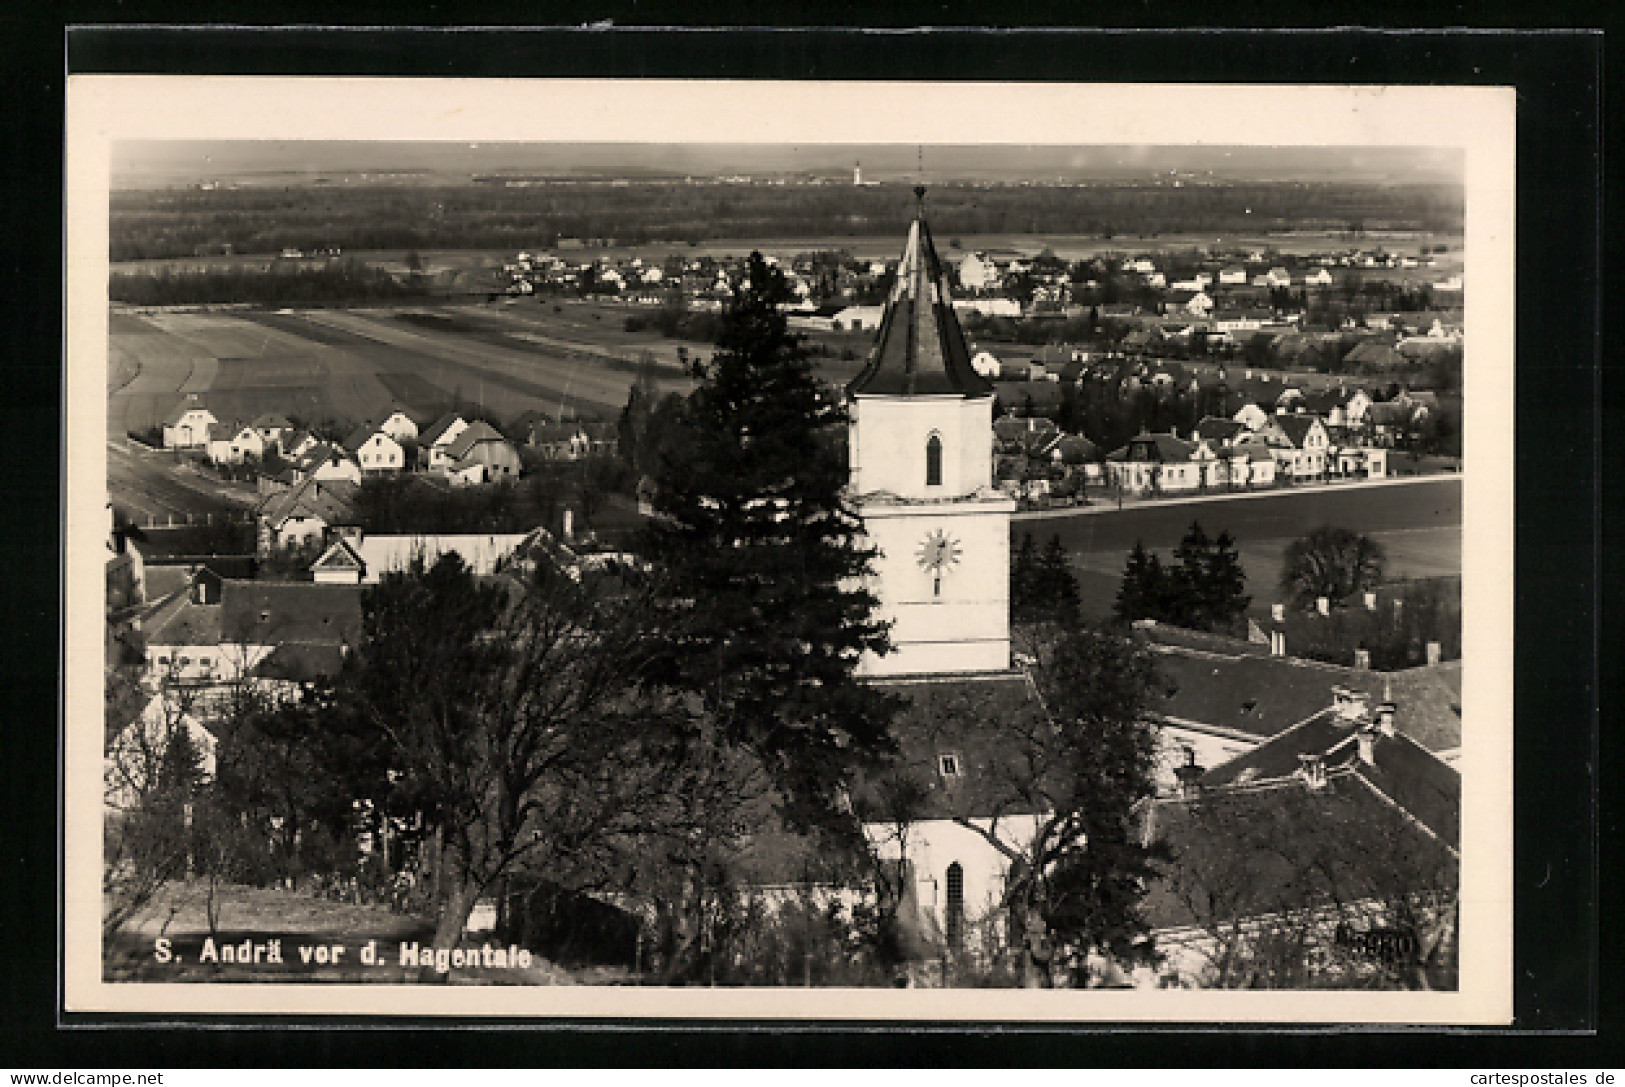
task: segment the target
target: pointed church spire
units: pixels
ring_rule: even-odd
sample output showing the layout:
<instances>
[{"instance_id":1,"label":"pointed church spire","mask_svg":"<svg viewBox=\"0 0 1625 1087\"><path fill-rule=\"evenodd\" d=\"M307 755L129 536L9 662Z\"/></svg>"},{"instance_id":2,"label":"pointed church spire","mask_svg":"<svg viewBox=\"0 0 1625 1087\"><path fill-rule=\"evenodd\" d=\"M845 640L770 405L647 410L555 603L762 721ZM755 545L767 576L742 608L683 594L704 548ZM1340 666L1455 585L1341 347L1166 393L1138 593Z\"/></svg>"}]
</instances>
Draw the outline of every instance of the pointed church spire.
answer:
<instances>
[{"instance_id":1,"label":"pointed church spire","mask_svg":"<svg viewBox=\"0 0 1625 1087\"><path fill-rule=\"evenodd\" d=\"M973 369L964 335L954 312L946 272L936 252L924 211L925 185L915 185L916 211L869 364L847 388L852 395L908 396L921 395L958 395L974 399L992 395L992 386Z\"/></svg>"}]
</instances>

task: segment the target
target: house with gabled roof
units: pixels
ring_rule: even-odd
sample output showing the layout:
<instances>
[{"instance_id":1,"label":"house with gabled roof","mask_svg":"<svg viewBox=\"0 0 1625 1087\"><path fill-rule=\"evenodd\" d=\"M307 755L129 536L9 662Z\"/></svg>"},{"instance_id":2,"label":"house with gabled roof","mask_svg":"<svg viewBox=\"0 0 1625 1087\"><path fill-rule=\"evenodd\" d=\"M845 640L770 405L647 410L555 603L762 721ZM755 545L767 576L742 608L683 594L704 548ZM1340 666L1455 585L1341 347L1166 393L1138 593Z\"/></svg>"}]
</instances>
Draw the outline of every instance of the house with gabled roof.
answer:
<instances>
[{"instance_id":1,"label":"house with gabled roof","mask_svg":"<svg viewBox=\"0 0 1625 1087\"><path fill-rule=\"evenodd\" d=\"M1203 483L1203 468L1191 460L1197 444L1183 440L1170 433L1142 433L1106 456L1105 465L1108 482L1129 492L1151 494L1187 492L1197 490Z\"/></svg>"},{"instance_id":2,"label":"house with gabled roof","mask_svg":"<svg viewBox=\"0 0 1625 1087\"><path fill-rule=\"evenodd\" d=\"M237 465L252 459L257 460L265 456L266 446L261 430L253 424L241 423L234 421L211 428L211 436L207 445L208 456L214 464Z\"/></svg>"},{"instance_id":3,"label":"house with gabled roof","mask_svg":"<svg viewBox=\"0 0 1625 1087\"><path fill-rule=\"evenodd\" d=\"M250 424L258 433L264 447L268 448L275 447L279 449L283 447L284 438L294 432L294 426L285 416L274 412L265 412L255 418Z\"/></svg>"},{"instance_id":4,"label":"house with gabled roof","mask_svg":"<svg viewBox=\"0 0 1625 1087\"><path fill-rule=\"evenodd\" d=\"M189 449L206 448L210 437L210 429L218 423L216 416L205 406L196 394L189 394L166 415L162 423L164 447L171 449Z\"/></svg>"},{"instance_id":5,"label":"house with gabled roof","mask_svg":"<svg viewBox=\"0 0 1625 1087\"><path fill-rule=\"evenodd\" d=\"M460 431L456 439L443 448L446 461L445 473L452 482L465 485L486 483L505 478L517 478L523 468L518 452L506 438L483 420L477 420Z\"/></svg>"},{"instance_id":6,"label":"house with gabled roof","mask_svg":"<svg viewBox=\"0 0 1625 1087\"><path fill-rule=\"evenodd\" d=\"M356 520L353 505L356 486L348 481L325 481L309 476L285 492L273 494L263 501L258 511L259 531L258 542L260 551L265 552L305 547L320 547L340 528L353 526Z\"/></svg>"},{"instance_id":7,"label":"house with gabled roof","mask_svg":"<svg viewBox=\"0 0 1625 1087\"><path fill-rule=\"evenodd\" d=\"M293 465L294 472L300 481L311 480L323 483L335 483L346 482L359 485L362 475L359 465L354 460L343 448L324 442L318 442L307 449Z\"/></svg>"},{"instance_id":8,"label":"house with gabled roof","mask_svg":"<svg viewBox=\"0 0 1625 1087\"><path fill-rule=\"evenodd\" d=\"M404 409L396 408L378 425L380 430L401 445L419 440L419 429L417 423Z\"/></svg>"},{"instance_id":9,"label":"house with gabled roof","mask_svg":"<svg viewBox=\"0 0 1625 1087\"><path fill-rule=\"evenodd\" d=\"M363 424L352 431L342 444L345 450L356 463L363 475L401 472L405 466L405 453L398 441L380 427Z\"/></svg>"},{"instance_id":10,"label":"house with gabled roof","mask_svg":"<svg viewBox=\"0 0 1625 1087\"><path fill-rule=\"evenodd\" d=\"M430 469L444 469L454 463L448 452L451 445L469 424L459 414L452 412L442 416L419 436L420 449L427 450L426 466Z\"/></svg>"},{"instance_id":11,"label":"house with gabled roof","mask_svg":"<svg viewBox=\"0 0 1625 1087\"><path fill-rule=\"evenodd\" d=\"M1326 474L1330 438L1322 421L1316 416L1305 414L1277 415L1275 422L1285 440L1275 447L1280 470L1295 480L1322 479Z\"/></svg>"},{"instance_id":12,"label":"house with gabled roof","mask_svg":"<svg viewBox=\"0 0 1625 1087\"><path fill-rule=\"evenodd\" d=\"M280 454L284 460L295 463L322 442L313 433L302 428L294 428L287 431L282 435L279 445Z\"/></svg>"},{"instance_id":13,"label":"house with gabled roof","mask_svg":"<svg viewBox=\"0 0 1625 1087\"><path fill-rule=\"evenodd\" d=\"M311 565L312 581L321 584L357 584L362 581L365 571L365 563L352 539L341 535L334 540Z\"/></svg>"}]
</instances>

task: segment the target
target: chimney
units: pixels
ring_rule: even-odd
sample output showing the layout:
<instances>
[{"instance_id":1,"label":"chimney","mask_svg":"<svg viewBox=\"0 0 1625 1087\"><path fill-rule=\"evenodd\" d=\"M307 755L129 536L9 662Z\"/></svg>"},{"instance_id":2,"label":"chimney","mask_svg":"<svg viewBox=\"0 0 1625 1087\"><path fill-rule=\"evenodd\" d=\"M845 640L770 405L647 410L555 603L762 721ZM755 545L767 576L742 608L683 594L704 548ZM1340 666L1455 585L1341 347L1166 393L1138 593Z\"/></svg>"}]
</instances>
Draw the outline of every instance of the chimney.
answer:
<instances>
[{"instance_id":1,"label":"chimney","mask_svg":"<svg viewBox=\"0 0 1625 1087\"><path fill-rule=\"evenodd\" d=\"M1370 651L1365 648L1357 648L1355 651L1355 662L1354 667L1358 670L1369 670L1371 666Z\"/></svg>"},{"instance_id":2,"label":"chimney","mask_svg":"<svg viewBox=\"0 0 1625 1087\"><path fill-rule=\"evenodd\" d=\"M1367 725L1360 728L1356 733L1358 757L1362 764L1375 766L1374 754L1378 730L1374 725Z\"/></svg>"},{"instance_id":3,"label":"chimney","mask_svg":"<svg viewBox=\"0 0 1625 1087\"><path fill-rule=\"evenodd\" d=\"M1178 782L1178 790L1180 798L1190 800L1198 798L1201 794L1200 779L1203 773L1203 768L1193 763L1189 763L1175 768L1175 776Z\"/></svg>"},{"instance_id":4,"label":"chimney","mask_svg":"<svg viewBox=\"0 0 1625 1087\"><path fill-rule=\"evenodd\" d=\"M1438 665L1442 659L1442 647L1440 642L1436 641L1430 641L1426 643L1426 661L1429 666Z\"/></svg>"},{"instance_id":5,"label":"chimney","mask_svg":"<svg viewBox=\"0 0 1625 1087\"><path fill-rule=\"evenodd\" d=\"M1374 715L1376 730L1385 736L1392 737L1395 733L1395 726L1394 721L1397 709L1397 705L1393 700L1391 692L1391 681L1385 681L1383 700L1376 708Z\"/></svg>"},{"instance_id":6,"label":"chimney","mask_svg":"<svg viewBox=\"0 0 1625 1087\"><path fill-rule=\"evenodd\" d=\"M1271 606L1271 617L1274 622L1284 622L1285 618L1285 605L1282 603L1273 603Z\"/></svg>"},{"instance_id":7,"label":"chimney","mask_svg":"<svg viewBox=\"0 0 1625 1087\"><path fill-rule=\"evenodd\" d=\"M1299 773L1308 787L1312 789L1316 789L1324 787L1326 783L1326 777L1324 761L1321 753L1303 752L1298 754L1299 766Z\"/></svg>"},{"instance_id":8,"label":"chimney","mask_svg":"<svg viewBox=\"0 0 1625 1087\"><path fill-rule=\"evenodd\" d=\"M1364 594L1364 604L1367 610L1375 611L1377 604L1377 594L1373 591L1369 591Z\"/></svg>"},{"instance_id":9,"label":"chimney","mask_svg":"<svg viewBox=\"0 0 1625 1087\"><path fill-rule=\"evenodd\" d=\"M1322 616L1329 616L1330 600L1324 596L1316 597L1316 611Z\"/></svg>"}]
</instances>

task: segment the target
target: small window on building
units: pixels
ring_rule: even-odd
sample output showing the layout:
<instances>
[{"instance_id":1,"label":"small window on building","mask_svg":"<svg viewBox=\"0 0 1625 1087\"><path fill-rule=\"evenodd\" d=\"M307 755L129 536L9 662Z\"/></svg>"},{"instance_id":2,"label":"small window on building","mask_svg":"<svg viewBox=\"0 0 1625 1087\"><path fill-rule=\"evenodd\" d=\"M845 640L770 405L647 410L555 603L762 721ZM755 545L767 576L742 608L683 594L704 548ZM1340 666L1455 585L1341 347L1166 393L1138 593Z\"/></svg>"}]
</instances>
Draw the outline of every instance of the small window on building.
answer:
<instances>
[{"instance_id":1,"label":"small window on building","mask_svg":"<svg viewBox=\"0 0 1625 1087\"><path fill-rule=\"evenodd\" d=\"M944 778L960 778L963 774L962 764L958 753L939 753L939 771Z\"/></svg>"},{"instance_id":2,"label":"small window on building","mask_svg":"<svg viewBox=\"0 0 1625 1087\"><path fill-rule=\"evenodd\" d=\"M178 658L177 663L181 667L185 667L189 666L191 662L189 657L182 656Z\"/></svg>"},{"instance_id":3,"label":"small window on building","mask_svg":"<svg viewBox=\"0 0 1625 1087\"><path fill-rule=\"evenodd\" d=\"M928 439L926 446L926 485L931 486L940 486L942 482L942 443L939 436L932 434Z\"/></svg>"},{"instance_id":4,"label":"small window on building","mask_svg":"<svg viewBox=\"0 0 1625 1087\"><path fill-rule=\"evenodd\" d=\"M956 861L948 866L945 879L946 895L944 926L946 939L950 949L956 951L962 948L964 940L964 879L962 866Z\"/></svg>"}]
</instances>

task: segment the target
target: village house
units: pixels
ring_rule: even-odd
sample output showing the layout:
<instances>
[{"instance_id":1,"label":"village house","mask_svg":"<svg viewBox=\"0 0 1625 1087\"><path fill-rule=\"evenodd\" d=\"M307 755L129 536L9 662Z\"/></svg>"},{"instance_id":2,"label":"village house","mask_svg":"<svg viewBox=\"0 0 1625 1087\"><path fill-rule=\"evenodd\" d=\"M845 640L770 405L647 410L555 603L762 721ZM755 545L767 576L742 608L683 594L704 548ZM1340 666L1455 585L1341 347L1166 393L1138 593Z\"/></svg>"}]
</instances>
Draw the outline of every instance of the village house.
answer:
<instances>
[{"instance_id":1,"label":"village house","mask_svg":"<svg viewBox=\"0 0 1625 1087\"><path fill-rule=\"evenodd\" d=\"M196 768L201 781L208 782L214 778L217 768L218 739L202 722L195 699L185 690L170 687L155 693L136 716L121 728L107 748L104 769L104 802L109 812L138 809L150 787L163 771L165 755L173 736L183 734L197 759Z\"/></svg>"},{"instance_id":2,"label":"village house","mask_svg":"<svg viewBox=\"0 0 1625 1087\"><path fill-rule=\"evenodd\" d=\"M403 446L418 439L419 429L414 419L403 410L397 409L388 415L380 425L378 429Z\"/></svg>"},{"instance_id":3,"label":"village house","mask_svg":"<svg viewBox=\"0 0 1625 1087\"><path fill-rule=\"evenodd\" d=\"M344 449L325 442L318 442L308 448L292 465L293 474L298 481L311 480L327 484L344 483L359 485L362 477L360 467Z\"/></svg>"},{"instance_id":4,"label":"village house","mask_svg":"<svg viewBox=\"0 0 1625 1087\"><path fill-rule=\"evenodd\" d=\"M255 418L250 424L258 434L262 445L262 450L276 449L282 452L285 438L293 433L295 429L290 421L280 413L266 412Z\"/></svg>"},{"instance_id":5,"label":"village house","mask_svg":"<svg viewBox=\"0 0 1625 1087\"><path fill-rule=\"evenodd\" d=\"M1177 313L1206 318L1213 312L1214 304L1213 299L1204 290L1170 290L1163 295L1164 312L1171 315Z\"/></svg>"},{"instance_id":6,"label":"village house","mask_svg":"<svg viewBox=\"0 0 1625 1087\"><path fill-rule=\"evenodd\" d=\"M449 453L450 447L469 425L461 416L454 412L442 416L427 430L422 432L419 439L420 448L427 451L426 459L420 461L419 467L431 470L443 470L451 467L455 460Z\"/></svg>"},{"instance_id":7,"label":"village house","mask_svg":"<svg viewBox=\"0 0 1625 1087\"><path fill-rule=\"evenodd\" d=\"M233 422L227 426L212 428L206 451L212 463L219 465L239 465L251 460L263 459L266 449L261 430L250 424L240 424ZM212 435L217 432L224 433L224 437L217 438Z\"/></svg>"},{"instance_id":8,"label":"village house","mask_svg":"<svg viewBox=\"0 0 1625 1087\"><path fill-rule=\"evenodd\" d=\"M285 432L279 440L280 455L286 460L293 461L305 456L322 442L308 430L295 428Z\"/></svg>"},{"instance_id":9,"label":"village house","mask_svg":"<svg viewBox=\"0 0 1625 1087\"><path fill-rule=\"evenodd\" d=\"M363 475L370 475L401 472L405 466L405 453L398 441L382 429L363 424L352 431L343 444L344 448L360 469Z\"/></svg>"},{"instance_id":10,"label":"village house","mask_svg":"<svg viewBox=\"0 0 1625 1087\"><path fill-rule=\"evenodd\" d=\"M201 403L196 394L190 394L164 418L162 425L164 447L171 449L191 449L206 448L210 437L210 428L219 422L213 413Z\"/></svg>"},{"instance_id":11,"label":"village house","mask_svg":"<svg viewBox=\"0 0 1625 1087\"><path fill-rule=\"evenodd\" d=\"M517 478L522 467L518 452L510 442L486 422L478 420L460 430L456 439L444 447L445 474L456 485L478 485L504 478Z\"/></svg>"},{"instance_id":12,"label":"village house","mask_svg":"<svg viewBox=\"0 0 1625 1087\"><path fill-rule=\"evenodd\" d=\"M356 524L353 503L356 486L349 481L323 481L311 476L286 491L268 496L258 509L258 550L262 553L323 546L332 534Z\"/></svg>"},{"instance_id":13,"label":"village house","mask_svg":"<svg viewBox=\"0 0 1625 1087\"><path fill-rule=\"evenodd\" d=\"M1196 446L1169 433L1142 433L1123 447L1107 455L1105 469L1108 483L1125 491L1149 495L1195 491L1201 486L1204 477L1202 465L1191 460Z\"/></svg>"},{"instance_id":14,"label":"village house","mask_svg":"<svg viewBox=\"0 0 1625 1087\"><path fill-rule=\"evenodd\" d=\"M284 680L336 675L347 651L361 635L360 593L352 586L299 582L279 582L222 578L205 567L196 573L185 591L158 605L144 622L147 663L153 675L171 684L225 684L276 671Z\"/></svg>"},{"instance_id":15,"label":"village house","mask_svg":"<svg viewBox=\"0 0 1625 1087\"><path fill-rule=\"evenodd\" d=\"M1319 417L1289 414L1277 416L1276 422L1286 441L1274 448L1280 471L1296 481L1324 479L1327 471L1327 453L1331 442L1325 428Z\"/></svg>"},{"instance_id":16,"label":"village house","mask_svg":"<svg viewBox=\"0 0 1625 1087\"><path fill-rule=\"evenodd\" d=\"M1241 424L1254 433L1258 433L1271 424L1270 416L1257 403L1249 401L1238 408L1233 416L1234 421Z\"/></svg>"},{"instance_id":17,"label":"village house","mask_svg":"<svg viewBox=\"0 0 1625 1087\"><path fill-rule=\"evenodd\" d=\"M1001 375L1001 361L991 352L984 349L978 351L972 356L971 363L976 372L984 378L995 379Z\"/></svg>"},{"instance_id":18,"label":"village house","mask_svg":"<svg viewBox=\"0 0 1625 1087\"><path fill-rule=\"evenodd\" d=\"M1398 731L1442 760L1453 760L1461 749L1461 677L1459 661L1384 673L1289 656L1284 636L1258 643L1141 620L1134 627L1157 654L1159 669L1169 681L1167 691L1156 701L1154 716L1159 728L1158 787L1164 793L1177 791L1178 768L1193 762L1210 768L1228 763L1293 728L1330 714L1338 703L1338 689L1351 691L1370 706L1389 699L1398 705L1394 721ZM1267 621L1259 626L1282 633Z\"/></svg>"},{"instance_id":19,"label":"village house","mask_svg":"<svg viewBox=\"0 0 1625 1087\"><path fill-rule=\"evenodd\" d=\"M1460 776L1455 770L1391 730L1392 706L1343 705L1248 755L1205 772L1199 763L1182 768L1182 791L1142 804L1141 842L1162 844L1175 860L1148 886L1142 909L1163 959L1123 980L1142 987L1198 988L1244 984L1250 971L1272 970L1271 947L1290 940L1294 969L1325 984L1356 988L1386 969L1399 968L1413 976L1436 970L1447 987L1454 974L1459 870ZM1403 935L1413 948L1406 960L1383 962L1370 940Z\"/></svg>"}]
</instances>

